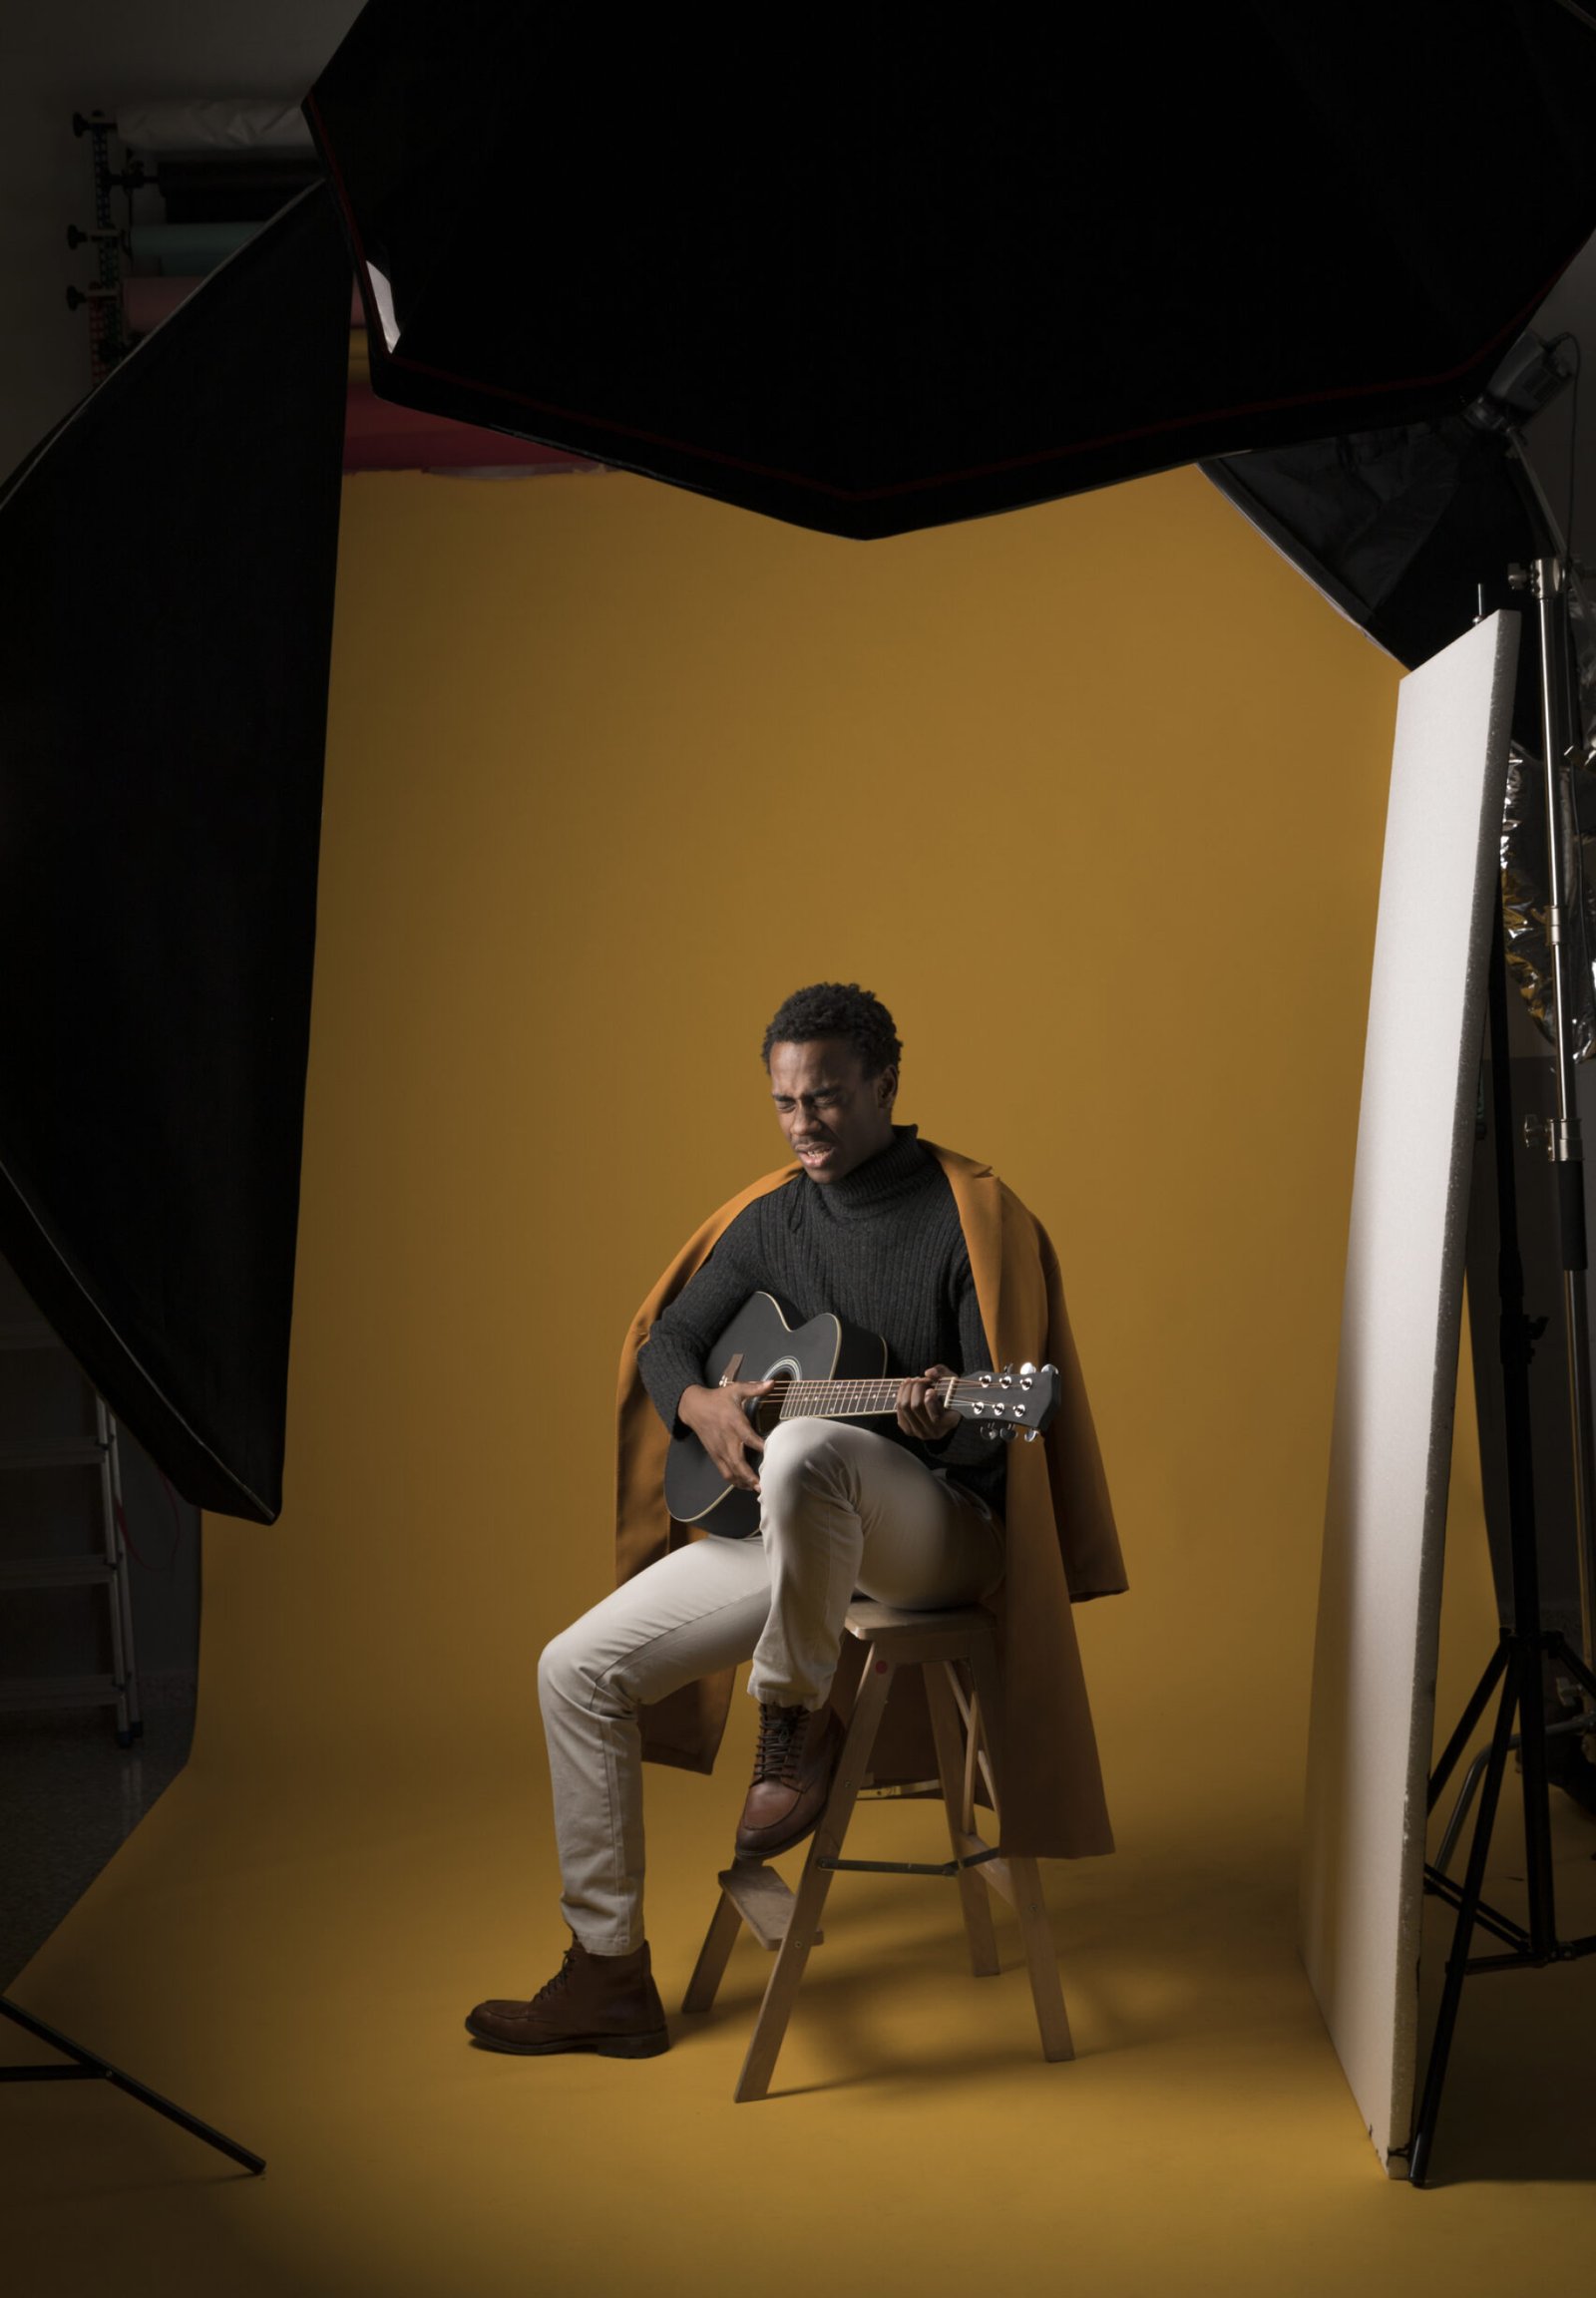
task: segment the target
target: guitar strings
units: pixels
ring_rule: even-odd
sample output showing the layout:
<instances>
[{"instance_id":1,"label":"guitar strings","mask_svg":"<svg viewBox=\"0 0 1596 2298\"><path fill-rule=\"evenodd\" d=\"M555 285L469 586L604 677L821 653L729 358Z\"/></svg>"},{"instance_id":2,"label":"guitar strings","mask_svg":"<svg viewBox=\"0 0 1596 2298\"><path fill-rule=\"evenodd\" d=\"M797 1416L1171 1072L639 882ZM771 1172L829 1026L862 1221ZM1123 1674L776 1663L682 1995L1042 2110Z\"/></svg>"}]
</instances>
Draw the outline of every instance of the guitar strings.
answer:
<instances>
[{"instance_id":1,"label":"guitar strings","mask_svg":"<svg viewBox=\"0 0 1596 2298\"><path fill-rule=\"evenodd\" d=\"M895 1396L903 1381L897 1376L871 1376L854 1379L819 1378L803 1379L778 1378L772 1381L771 1393L781 1393L797 1389L844 1389L867 1390ZM953 1392L963 1389L984 1394L1001 1390L1001 1383L996 1376L988 1383L979 1375L965 1375L932 1384L940 1392Z\"/></svg>"},{"instance_id":2,"label":"guitar strings","mask_svg":"<svg viewBox=\"0 0 1596 2298\"><path fill-rule=\"evenodd\" d=\"M879 1394L895 1402L901 1382L897 1380L864 1379L855 1381L828 1379L775 1381L762 1400L766 1401L797 1392L825 1391ZM934 1393L956 1394L962 1386L973 1392L988 1393L973 1380L933 1384Z\"/></svg>"}]
</instances>

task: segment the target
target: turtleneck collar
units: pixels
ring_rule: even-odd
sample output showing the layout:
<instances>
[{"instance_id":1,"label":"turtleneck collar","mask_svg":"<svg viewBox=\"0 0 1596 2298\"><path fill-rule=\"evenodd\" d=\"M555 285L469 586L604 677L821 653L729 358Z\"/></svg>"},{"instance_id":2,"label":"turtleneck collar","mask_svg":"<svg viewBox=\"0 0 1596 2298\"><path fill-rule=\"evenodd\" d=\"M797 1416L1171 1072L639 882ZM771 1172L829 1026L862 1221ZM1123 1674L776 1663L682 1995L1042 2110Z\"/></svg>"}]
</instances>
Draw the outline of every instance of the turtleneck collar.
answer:
<instances>
[{"instance_id":1,"label":"turtleneck collar","mask_svg":"<svg viewBox=\"0 0 1596 2298\"><path fill-rule=\"evenodd\" d=\"M918 1125L893 1126L894 1141L858 1167L831 1183L821 1184L804 1175L812 1199L823 1213L842 1220L869 1218L918 1190L936 1169L934 1160L918 1140Z\"/></svg>"}]
</instances>

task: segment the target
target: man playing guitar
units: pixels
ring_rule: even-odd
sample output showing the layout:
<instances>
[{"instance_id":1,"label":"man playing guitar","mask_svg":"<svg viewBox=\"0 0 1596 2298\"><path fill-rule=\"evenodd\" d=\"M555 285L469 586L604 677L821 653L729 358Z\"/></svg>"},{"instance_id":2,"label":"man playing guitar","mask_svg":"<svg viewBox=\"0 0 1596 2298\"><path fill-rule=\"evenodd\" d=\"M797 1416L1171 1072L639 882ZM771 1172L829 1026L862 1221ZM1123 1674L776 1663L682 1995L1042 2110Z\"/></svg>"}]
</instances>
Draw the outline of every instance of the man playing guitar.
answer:
<instances>
[{"instance_id":1,"label":"man playing guitar","mask_svg":"<svg viewBox=\"0 0 1596 2298\"><path fill-rule=\"evenodd\" d=\"M739 1535L715 1527L648 1565L551 1642L539 1676L571 1947L560 1971L531 2001L487 2001L470 2014L467 2031L489 2048L534 2054L581 2050L641 2059L669 2047L642 1926L641 1709L747 1658L760 1711L758 1754L734 1840L738 1858L763 1859L798 1844L819 1821L844 1732L829 1700L848 1604L856 1589L900 1607L933 1609L975 1602L1002 1579L1005 1449L946 1406L938 1384L992 1367L958 1207L940 1159L893 1118L901 1047L886 1007L859 986L822 983L795 992L774 1015L761 1047L776 1115L801 1171L749 1202L719 1234L707 1258L653 1322L635 1362L654 1409L675 1438L694 1437L727 1488L757 1497L757 1526ZM760 1434L750 1417L772 1380L706 1377L706 1356L729 1321L758 1292L772 1295L792 1322L827 1312L882 1339L896 1412L865 1427L845 1418L787 1417Z\"/></svg>"}]
</instances>

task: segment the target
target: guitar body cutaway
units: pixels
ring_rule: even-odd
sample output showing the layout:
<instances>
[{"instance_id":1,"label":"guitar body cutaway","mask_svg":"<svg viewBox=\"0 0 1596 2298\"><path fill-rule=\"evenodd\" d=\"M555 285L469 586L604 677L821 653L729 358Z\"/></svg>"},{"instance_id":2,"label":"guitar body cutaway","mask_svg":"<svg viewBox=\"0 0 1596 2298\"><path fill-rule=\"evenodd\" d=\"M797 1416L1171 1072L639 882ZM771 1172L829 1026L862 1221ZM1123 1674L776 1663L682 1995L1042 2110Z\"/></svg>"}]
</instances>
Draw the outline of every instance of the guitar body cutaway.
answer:
<instances>
[{"instance_id":1,"label":"guitar body cutaway","mask_svg":"<svg viewBox=\"0 0 1596 2298\"><path fill-rule=\"evenodd\" d=\"M771 1294L755 1293L723 1331L706 1358L706 1380L716 1384L735 1361L730 1377L751 1382L768 1378L819 1379L881 1378L887 1371L887 1349L884 1340L825 1313L795 1328L788 1312ZM699 1524L718 1534L744 1538L759 1529L759 1497L728 1483L709 1459L697 1437L689 1432L670 1439L664 1471L664 1492L668 1513L679 1522ZM762 1434L775 1424L775 1412L755 1418Z\"/></svg>"}]
</instances>

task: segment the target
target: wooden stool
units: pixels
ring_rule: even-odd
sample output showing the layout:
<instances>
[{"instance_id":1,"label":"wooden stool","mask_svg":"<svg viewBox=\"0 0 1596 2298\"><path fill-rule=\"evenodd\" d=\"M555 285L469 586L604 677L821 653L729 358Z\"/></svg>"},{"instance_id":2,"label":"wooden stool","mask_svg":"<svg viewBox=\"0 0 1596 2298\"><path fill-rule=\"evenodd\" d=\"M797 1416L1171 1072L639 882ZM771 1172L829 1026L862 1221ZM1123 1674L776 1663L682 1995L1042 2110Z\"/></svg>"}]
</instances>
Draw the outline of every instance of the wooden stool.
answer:
<instances>
[{"instance_id":1,"label":"wooden stool","mask_svg":"<svg viewBox=\"0 0 1596 2298\"><path fill-rule=\"evenodd\" d=\"M823 1937L818 1926L833 1874L844 1870L956 1876L974 1975L996 1976L999 1969L988 1889L1007 1900L1018 1920L1044 2059L1064 2061L1074 2056L1035 1858L1000 1854L975 1831L975 1789L979 1772L997 1814L1002 1773L998 1677L991 1616L980 1608L916 1613L857 1598L847 1614L846 1631L865 1645L864 1668L828 1802L811 1842L796 1894L765 1862L738 1862L719 1875L720 1896L682 2004L687 2013L711 2008L741 1921L776 1958L734 2095L736 2102L765 2098L810 1949ZM954 1857L942 1865L845 1859L842 1848L852 1810L865 1780L876 1732L898 1669L908 1666L922 1669Z\"/></svg>"}]
</instances>

